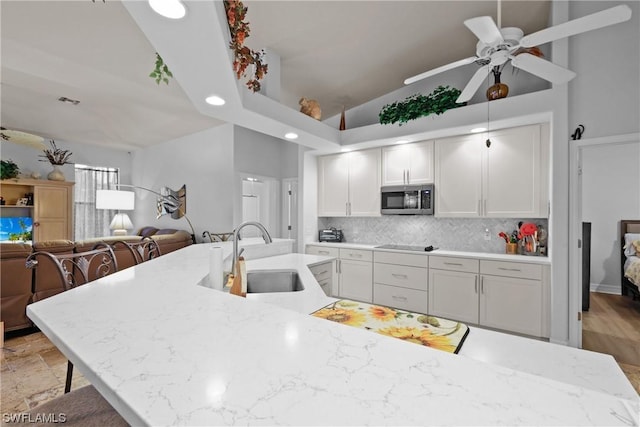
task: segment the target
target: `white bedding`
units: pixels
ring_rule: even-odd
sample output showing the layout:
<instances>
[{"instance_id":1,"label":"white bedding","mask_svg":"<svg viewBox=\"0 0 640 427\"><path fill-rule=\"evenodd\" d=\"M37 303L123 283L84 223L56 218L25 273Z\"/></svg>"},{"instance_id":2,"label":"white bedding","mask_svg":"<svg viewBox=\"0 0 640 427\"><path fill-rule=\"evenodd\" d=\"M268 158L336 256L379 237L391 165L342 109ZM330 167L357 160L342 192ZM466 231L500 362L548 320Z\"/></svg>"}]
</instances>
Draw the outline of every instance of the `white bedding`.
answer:
<instances>
[{"instance_id":1,"label":"white bedding","mask_svg":"<svg viewBox=\"0 0 640 427\"><path fill-rule=\"evenodd\" d=\"M640 289L640 257L634 256L629 256L626 260L624 266L625 277L626 277L634 284Z\"/></svg>"}]
</instances>

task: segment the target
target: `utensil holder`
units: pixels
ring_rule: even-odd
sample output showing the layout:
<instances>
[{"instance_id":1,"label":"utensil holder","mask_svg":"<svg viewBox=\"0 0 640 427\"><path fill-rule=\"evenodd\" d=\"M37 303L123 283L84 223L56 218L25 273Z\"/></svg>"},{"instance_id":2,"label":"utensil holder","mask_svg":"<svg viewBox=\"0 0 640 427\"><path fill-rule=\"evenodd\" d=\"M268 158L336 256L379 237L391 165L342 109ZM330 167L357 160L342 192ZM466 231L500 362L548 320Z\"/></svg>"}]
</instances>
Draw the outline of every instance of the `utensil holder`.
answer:
<instances>
[{"instance_id":1,"label":"utensil holder","mask_svg":"<svg viewBox=\"0 0 640 427\"><path fill-rule=\"evenodd\" d=\"M517 254L518 252L518 244L516 243L506 243L506 254Z\"/></svg>"}]
</instances>

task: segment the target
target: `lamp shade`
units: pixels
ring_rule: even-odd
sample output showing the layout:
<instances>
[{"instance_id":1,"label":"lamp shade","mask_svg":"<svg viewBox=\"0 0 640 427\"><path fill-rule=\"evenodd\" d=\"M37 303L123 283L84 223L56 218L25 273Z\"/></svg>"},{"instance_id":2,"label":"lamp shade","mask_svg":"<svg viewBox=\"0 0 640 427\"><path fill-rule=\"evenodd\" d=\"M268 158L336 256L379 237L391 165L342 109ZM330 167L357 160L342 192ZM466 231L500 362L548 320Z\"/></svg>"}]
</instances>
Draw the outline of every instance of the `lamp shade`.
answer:
<instances>
[{"instance_id":1,"label":"lamp shade","mask_svg":"<svg viewBox=\"0 0 640 427\"><path fill-rule=\"evenodd\" d=\"M99 209L128 210L133 210L135 205L135 193L130 191L108 190L97 190L96 195L96 208Z\"/></svg>"},{"instance_id":2,"label":"lamp shade","mask_svg":"<svg viewBox=\"0 0 640 427\"><path fill-rule=\"evenodd\" d=\"M110 225L110 229L114 230L114 235L126 235L126 229L132 229L133 225L130 219L126 213L117 213L114 217Z\"/></svg>"}]
</instances>

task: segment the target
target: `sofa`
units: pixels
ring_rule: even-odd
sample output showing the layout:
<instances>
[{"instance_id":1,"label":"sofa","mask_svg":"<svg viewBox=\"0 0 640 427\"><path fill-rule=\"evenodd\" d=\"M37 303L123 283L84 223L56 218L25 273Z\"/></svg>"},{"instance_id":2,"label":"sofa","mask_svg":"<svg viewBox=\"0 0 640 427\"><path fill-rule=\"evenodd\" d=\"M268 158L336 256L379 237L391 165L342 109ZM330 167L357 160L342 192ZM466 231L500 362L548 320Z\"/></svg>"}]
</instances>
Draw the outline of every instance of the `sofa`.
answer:
<instances>
[{"instance_id":1,"label":"sofa","mask_svg":"<svg viewBox=\"0 0 640 427\"><path fill-rule=\"evenodd\" d=\"M192 235L186 231L170 229L160 230L153 227L146 227L139 230L138 235L128 236L113 236L76 241L64 240L54 240L37 242L32 245L20 243L0 243L0 276L1 280L0 295L0 319L4 324L5 332L13 331L33 327L32 323L26 315L26 305L47 298L61 292L59 284L55 279L57 274L52 264L42 262L33 270L26 268L25 261L32 252L44 251L56 254L90 251L97 243L103 242L111 244L117 241L136 242L146 237L153 239L158 245L161 255L169 253L192 244ZM128 250L121 245L114 248L118 271L135 265L135 261Z\"/></svg>"}]
</instances>

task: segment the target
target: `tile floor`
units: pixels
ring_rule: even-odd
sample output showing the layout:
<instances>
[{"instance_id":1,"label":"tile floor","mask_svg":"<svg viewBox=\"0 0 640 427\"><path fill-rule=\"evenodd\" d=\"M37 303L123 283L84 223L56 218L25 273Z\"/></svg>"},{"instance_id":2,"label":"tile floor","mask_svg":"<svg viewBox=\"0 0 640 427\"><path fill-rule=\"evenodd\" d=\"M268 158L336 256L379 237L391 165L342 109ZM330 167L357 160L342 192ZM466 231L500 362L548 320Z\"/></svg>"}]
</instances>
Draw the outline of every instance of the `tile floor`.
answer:
<instances>
[{"instance_id":1,"label":"tile floor","mask_svg":"<svg viewBox=\"0 0 640 427\"><path fill-rule=\"evenodd\" d=\"M63 394L66 375L67 360L47 338L40 331L32 334L6 339L4 345L0 362L0 412L7 413L24 412L58 396ZM87 385L88 381L75 369L72 384L72 389Z\"/></svg>"}]
</instances>

